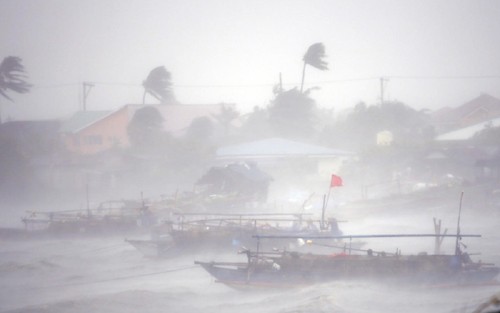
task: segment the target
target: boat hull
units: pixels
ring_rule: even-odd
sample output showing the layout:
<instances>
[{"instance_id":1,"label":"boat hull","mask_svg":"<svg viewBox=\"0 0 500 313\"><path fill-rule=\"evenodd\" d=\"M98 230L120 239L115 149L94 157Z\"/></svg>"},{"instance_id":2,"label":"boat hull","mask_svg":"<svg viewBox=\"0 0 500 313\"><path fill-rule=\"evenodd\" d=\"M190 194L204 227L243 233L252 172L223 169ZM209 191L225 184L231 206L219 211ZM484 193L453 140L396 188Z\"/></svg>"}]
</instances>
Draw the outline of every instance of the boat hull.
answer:
<instances>
[{"instance_id":1,"label":"boat hull","mask_svg":"<svg viewBox=\"0 0 500 313\"><path fill-rule=\"evenodd\" d=\"M339 255L330 256L302 255L290 253L276 258L269 258L249 263L232 263L196 262L212 275L217 281L236 288L247 286L278 287L288 287L301 286L340 280L355 280L433 285L480 284L492 282L499 273L499 267L485 266L479 263L475 263L465 266L460 263L459 257L446 255L418 256L381 256Z\"/></svg>"}]
</instances>

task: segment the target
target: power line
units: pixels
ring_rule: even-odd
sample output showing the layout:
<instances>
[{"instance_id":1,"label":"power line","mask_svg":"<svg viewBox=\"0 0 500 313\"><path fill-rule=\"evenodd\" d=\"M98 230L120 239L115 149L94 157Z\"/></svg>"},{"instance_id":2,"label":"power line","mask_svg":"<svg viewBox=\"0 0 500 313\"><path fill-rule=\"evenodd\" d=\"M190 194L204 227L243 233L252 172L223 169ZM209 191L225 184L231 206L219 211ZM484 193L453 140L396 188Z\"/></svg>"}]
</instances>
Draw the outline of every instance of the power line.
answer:
<instances>
[{"instance_id":1,"label":"power line","mask_svg":"<svg viewBox=\"0 0 500 313\"><path fill-rule=\"evenodd\" d=\"M110 82L100 82L86 81L86 83L97 85L119 86L140 87L143 85L135 83L130 83ZM79 82L75 82L75 83L52 84L53 85L34 85L33 88L45 89L46 88L58 88L75 86L79 86L83 83Z\"/></svg>"},{"instance_id":2,"label":"power line","mask_svg":"<svg viewBox=\"0 0 500 313\"><path fill-rule=\"evenodd\" d=\"M307 85L318 85L331 84L355 82L375 80L380 80L381 76L385 79L418 80L462 80L485 79L500 79L500 75L474 75L452 76L401 76L395 75L393 76L387 75L372 77L365 77L349 78L330 80L311 82ZM178 88L243 88L266 87L272 87L277 85L280 83L261 83L259 84L173 84L173 87ZM110 82L96 82L92 81L91 83L95 85L108 86L140 87L142 87L142 84L136 83ZM78 86L82 83L68 83L64 84L44 85L37 85L33 88L58 88L72 86ZM287 83L283 86L298 86L298 83Z\"/></svg>"},{"instance_id":3,"label":"power line","mask_svg":"<svg viewBox=\"0 0 500 313\"><path fill-rule=\"evenodd\" d=\"M388 78L395 79L405 79L426 80L451 80L470 79L492 79L492 78L496 79L500 78L500 75L471 75L469 76L387 76Z\"/></svg>"},{"instance_id":4,"label":"power line","mask_svg":"<svg viewBox=\"0 0 500 313\"><path fill-rule=\"evenodd\" d=\"M66 84L61 84L43 85L34 85L33 88L41 89L48 88L58 88L65 87L81 85L78 83L64 83Z\"/></svg>"}]
</instances>

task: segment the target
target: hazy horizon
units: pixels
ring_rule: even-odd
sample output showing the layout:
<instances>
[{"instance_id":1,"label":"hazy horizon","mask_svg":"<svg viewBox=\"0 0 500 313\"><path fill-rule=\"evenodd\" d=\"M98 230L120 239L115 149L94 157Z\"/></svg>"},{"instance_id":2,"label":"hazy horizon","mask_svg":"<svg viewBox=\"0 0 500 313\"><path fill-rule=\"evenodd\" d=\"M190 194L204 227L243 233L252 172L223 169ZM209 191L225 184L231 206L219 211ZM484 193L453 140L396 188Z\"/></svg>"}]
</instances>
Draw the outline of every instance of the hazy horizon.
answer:
<instances>
[{"instance_id":1,"label":"hazy horizon","mask_svg":"<svg viewBox=\"0 0 500 313\"><path fill-rule=\"evenodd\" d=\"M312 43L321 42L325 45L329 70L321 71L308 67L306 71L306 88L318 86L311 94L320 107L338 111L352 107L360 100L370 105L380 101L380 77L389 77L384 86L384 99L401 101L416 109L436 109L447 106L456 107L484 93L500 98L500 43L497 39L500 31L500 3L496 1L328 1L324 0L306 1L215 1L55 0L0 0L0 58L11 55L21 57L33 87L28 95L11 94L15 102L0 99L2 119L32 119L65 117L81 109L82 82L94 82L87 100L87 110L113 110L126 104L142 102L142 82L152 68L163 65L172 73L173 90L178 102L186 104L235 103L240 112L249 112L255 106L265 107L273 97L272 90L281 75L286 90L300 85L303 54Z\"/></svg>"}]
</instances>

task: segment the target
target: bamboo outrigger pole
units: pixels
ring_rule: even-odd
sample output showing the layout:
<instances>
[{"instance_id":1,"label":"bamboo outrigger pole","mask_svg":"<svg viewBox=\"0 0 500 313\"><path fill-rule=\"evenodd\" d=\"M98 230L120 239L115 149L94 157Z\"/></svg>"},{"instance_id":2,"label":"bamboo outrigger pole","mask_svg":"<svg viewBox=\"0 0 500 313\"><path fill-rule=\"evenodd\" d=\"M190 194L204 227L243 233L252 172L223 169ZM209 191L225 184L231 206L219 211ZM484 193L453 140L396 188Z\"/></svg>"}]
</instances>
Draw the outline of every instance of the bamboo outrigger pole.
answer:
<instances>
[{"instance_id":1,"label":"bamboo outrigger pole","mask_svg":"<svg viewBox=\"0 0 500 313\"><path fill-rule=\"evenodd\" d=\"M253 235L252 238L263 239L295 239L299 238L306 239L349 239L372 238L400 238L423 237L433 237L431 238L440 237L474 237L476 238L483 237L479 234L462 234L458 235L452 234L442 234L438 235L434 234L369 234L365 235L361 234L357 235L344 235L340 236L320 235L316 235L299 234L295 235Z\"/></svg>"},{"instance_id":2,"label":"bamboo outrigger pole","mask_svg":"<svg viewBox=\"0 0 500 313\"><path fill-rule=\"evenodd\" d=\"M456 242L455 251L455 255L460 255L461 253L459 244L460 244L460 222L461 213L463 196L464 192L462 191L461 193L459 207L459 211L457 223L457 227Z\"/></svg>"},{"instance_id":3,"label":"bamboo outrigger pole","mask_svg":"<svg viewBox=\"0 0 500 313\"><path fill-rule=\"evenodd\" d=\"M438 255L439 254L441 253L441 248L444 237L440 236L435 238L435 249L434 254ZM435 216L433 219L434 223L435 234L437 235L441 235L441 220L437 221L436 220ZM446 235L448 230L446 227L443 234Z\"/></svg>"}]
</instances>

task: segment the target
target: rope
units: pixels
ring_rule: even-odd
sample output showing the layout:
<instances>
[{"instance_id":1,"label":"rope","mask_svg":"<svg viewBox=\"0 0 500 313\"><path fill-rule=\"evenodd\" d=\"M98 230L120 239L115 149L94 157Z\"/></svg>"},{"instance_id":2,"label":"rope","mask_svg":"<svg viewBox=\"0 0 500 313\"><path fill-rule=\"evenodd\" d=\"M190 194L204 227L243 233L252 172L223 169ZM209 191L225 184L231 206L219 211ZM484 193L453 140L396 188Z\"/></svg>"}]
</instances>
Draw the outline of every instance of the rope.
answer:
<instances>
[{"instance_id":1,"label":"rope","mask_svg":"<svg viewBox=\"0 0 500 313\"><path fill-rule=\"evenodd\" d=\"M149 276L168 273L176 272L191 269L199 267L196 265L191 265L189 266L185 266L183 267L156 272L146 273L134 275L123 276L109 279L105 279L88 282L70 283L66 284L52 285L47 287L62 287L71 286L84 285L100 283L115 281L129 279L133 278Z\"/></svg>"}]
</instances>

